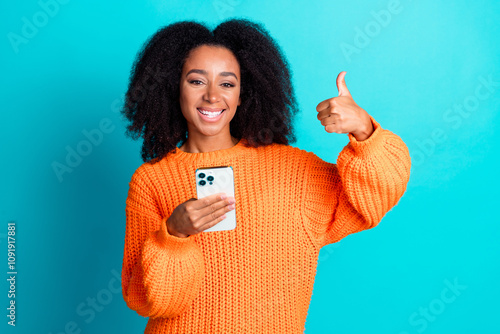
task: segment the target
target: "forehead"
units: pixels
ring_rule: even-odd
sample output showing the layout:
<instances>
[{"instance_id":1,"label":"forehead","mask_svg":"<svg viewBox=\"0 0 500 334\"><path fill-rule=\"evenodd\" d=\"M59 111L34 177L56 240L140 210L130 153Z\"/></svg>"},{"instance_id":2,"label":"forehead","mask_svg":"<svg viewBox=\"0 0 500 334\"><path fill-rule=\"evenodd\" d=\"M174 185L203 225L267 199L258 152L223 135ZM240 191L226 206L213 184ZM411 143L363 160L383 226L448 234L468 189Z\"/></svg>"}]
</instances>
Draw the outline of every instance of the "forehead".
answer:
<instances>
[{"instance_id":1,"label":"forehead","mask_svg":"<svg viewBox=\"0 0 500 334\"><path fill-rule=\"evenodd\" d=\"M202 45L190 51L183 67L183 72L193 68L208 69L215 67L229 69L239 72L239 64L233 53L228 49L223 47L217 46Z\"/></svg>"}]
</instances>

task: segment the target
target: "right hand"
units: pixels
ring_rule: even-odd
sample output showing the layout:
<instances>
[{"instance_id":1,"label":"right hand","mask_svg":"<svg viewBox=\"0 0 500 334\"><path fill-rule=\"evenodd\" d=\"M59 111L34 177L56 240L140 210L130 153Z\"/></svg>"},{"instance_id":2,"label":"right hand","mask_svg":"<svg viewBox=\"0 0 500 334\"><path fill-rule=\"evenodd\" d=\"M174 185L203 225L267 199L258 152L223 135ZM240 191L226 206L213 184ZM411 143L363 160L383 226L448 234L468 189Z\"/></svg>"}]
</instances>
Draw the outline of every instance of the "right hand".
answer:
<instances>
[{"instance_id":1,"label":"right hand","mask_svg":"<svg viewBox=\"0 0 500 334\"><path fill-rule=\"evenodd\" d=\"M222 198L222 195L227 196L223 193L218 193L199 199L192 198L181 204L176 207L166 222L168 233L175 236L184 238L201 232L217 224L225 218L225 213L234 209L235 205L235 199L231 197Z\"/></svg>"}]
</instances>

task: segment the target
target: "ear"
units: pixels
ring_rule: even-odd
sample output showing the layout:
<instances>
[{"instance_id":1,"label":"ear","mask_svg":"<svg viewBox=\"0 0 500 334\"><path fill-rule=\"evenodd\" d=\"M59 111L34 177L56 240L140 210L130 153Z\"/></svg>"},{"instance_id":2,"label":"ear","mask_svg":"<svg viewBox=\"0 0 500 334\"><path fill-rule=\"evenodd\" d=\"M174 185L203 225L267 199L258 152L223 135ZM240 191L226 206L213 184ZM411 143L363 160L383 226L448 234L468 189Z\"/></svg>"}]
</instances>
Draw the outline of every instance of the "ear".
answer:
<instances>
[{"instance_id":1,"label":"ear","mask_svg":"<svg viewBox=\"0 0 500 334\"><path fill-rule=\"evenodd\" d=\"M239 97L238 104L236 105L240 106L241 102L241 97Z\"/></svg>"}]
</instances>

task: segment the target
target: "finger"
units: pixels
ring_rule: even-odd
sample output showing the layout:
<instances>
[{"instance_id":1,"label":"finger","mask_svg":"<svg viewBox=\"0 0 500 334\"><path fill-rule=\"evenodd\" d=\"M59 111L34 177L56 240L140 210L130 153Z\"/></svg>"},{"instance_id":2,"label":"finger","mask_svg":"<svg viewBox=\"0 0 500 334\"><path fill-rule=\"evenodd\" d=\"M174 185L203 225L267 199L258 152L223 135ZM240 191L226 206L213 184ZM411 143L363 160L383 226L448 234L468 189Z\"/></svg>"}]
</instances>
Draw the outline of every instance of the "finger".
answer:
<instances>
[{"instance_id":1,"label":"finger","mask_svg":"<svg viewBox=\"0 0 500 334\"><path fill-rule=\"evenodd\" d=\"M325 110L329 108L331 105L331 99L327 99L319 103L316 108L316 111L320 112Z\"/></svg>"},{"instance_id":2,"label":"finger","mask_svg":"<svg viewBox=\"0 0 500 334\"><path fill-rule=\"evenodd\" d=\"M220 216L220 217L207 223L202 224L197 230L198 232L202 232L216 225L226 218L226 216Z\"/></svg>"},{"instance_id":3,"label":"finger","mask_svg":"<svg viewBox=\"0 0 500 334\"><path fill-rule=\"evenodd\" d=\"M211 205L220 201L225 201L223 200L227 199L227 195L224 193L216 193L196 200L192 207L193 208L197 210L200 210ZM224 196L225 198L221 197Z\"/></svg>"},{"instance_id":4,"label":"finger","mask_svg":"<svg viewBox=\"0 0 500 334\"><path fill-rule=\"evenodd\" d=\"M339 97L332 97L334 98L330 98L319 103L316 108L317 112L323 112L331 110L331 109L336 107L339 106Z\"/></svg>"},{"instance_id":5,"label":"finger","mask_svg":"<svg viewBox=\"0 0 500 334\"><path fill-rule=\"evenodd\" d=\"M334 116L336 115L331 115L331 117L327 117L321 120L321 124L324 126L326 126L332 124L338 124L339 122L337 117Z\"/></svg>"},{"instance_id":6,"label":"finger","mask_svg":"<svg viewBox=\"0 0 500 334\"><path fill-rule=\"evenodd\" d=\"M326 132L331 133L342 133L342 131L340 125L337 123L332 123L334 124L329 124L325 126L325 128Z\"/></svg>"},{"instance_id":7,"label":"finger","mask_svg":"<svg viewBox=\"0 0 500 334\"><path fill-rule=\"evenodd\" d=\"M339 117L339 113L336 111L332 110L332 108L328 108L318 113L317 117L320 121L326 118L331 117L335 117L335 118Z\"/></svg>"},{"instance_id":8,"label":"finger","mask_svg":"<svg viewBox=\"0 0 500 334\"><path fill-rule=\"evenodd\" d=\"M205 215L200 218L199 223L200 229L203 230L212 226L221 221L225 218L224 215L228 212L235 209L235 204L231 204L229 205L225 205L212 212L209 212ZM206 226L207 224L211 226Z\"/></svg>"},{"instance_id":9,"label":"finger","mask_svg":"<svg viewBox=\"0 0 500 334\"><path fill-rule=\"evenodd\" d=\"M210 216L219 210L223 208L226 208L231 206L231 204L233 209L235 204L235 201L233 197L228 197L224 199L220 199L215 202L211 203L207 202L206 201L207 205L199 210L200 217ZM214 215L213 219L217 218Z\"/></svg>"},{"instance_id":10,"label":"finger","mask_svg":"<svg viewBox=\"0 0 500 334\"><path fill-rule=\"evenodd\" d=\"M339 96L351 96L351 95L346 85L345 80L346 71L343 71L338 74L336 82L338 91L339 91Z\"/></svg>"}]
</instances>

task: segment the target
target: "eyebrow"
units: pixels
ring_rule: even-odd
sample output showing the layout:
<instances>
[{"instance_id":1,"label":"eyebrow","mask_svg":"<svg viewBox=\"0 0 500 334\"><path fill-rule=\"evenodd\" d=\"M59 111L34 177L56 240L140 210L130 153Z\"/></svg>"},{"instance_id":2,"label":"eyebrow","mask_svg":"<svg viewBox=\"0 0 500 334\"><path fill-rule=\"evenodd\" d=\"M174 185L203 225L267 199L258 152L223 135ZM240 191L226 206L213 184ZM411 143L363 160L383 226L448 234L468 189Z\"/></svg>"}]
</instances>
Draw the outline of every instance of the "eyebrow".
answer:
<instances>
[{"instance_id":1,"label":"eyebrow","mask_svg":"<svg viewBox=\"0 0 500 334\"><path fill-rule=\"evenodd\" d=\"M208 74L205 70L197 69L191 69L186 75L186 76L190 74L191 73L196 73L205 75L209 75ZM228 76L232 76L238 80L237 76L232 72L221 72L219 75L226 77Z\"/></svg>"}]
</instances>

